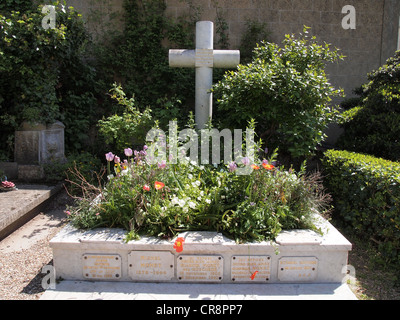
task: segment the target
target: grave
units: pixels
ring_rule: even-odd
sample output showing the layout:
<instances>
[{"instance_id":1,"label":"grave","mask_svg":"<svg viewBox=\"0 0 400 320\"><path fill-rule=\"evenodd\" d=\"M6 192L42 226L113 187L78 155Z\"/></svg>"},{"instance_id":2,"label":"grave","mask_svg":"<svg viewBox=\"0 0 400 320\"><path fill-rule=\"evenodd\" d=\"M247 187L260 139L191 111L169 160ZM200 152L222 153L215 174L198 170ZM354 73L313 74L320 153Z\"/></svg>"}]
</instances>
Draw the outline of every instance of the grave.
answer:
<instances>
[{"instance_id":1,"label":"grave","mask_svg":"<svg viewBox=\"0 0 400 320\"><path fill-rule=\"evenodd\" d=\"M217 232L202 231L190 231L179 234L173 239L165 240L153 237L142 237L138 240L124 241L126 230L105 228L84 231L76 229L69 224L49 242L53 252L53 261L56 277L69 281L84 281L134 283L158 283L183 285L192 284L255 284L265 286L269 284L319 284L323 283L340 284L347 277L347 264L348 252L351 248L351 243L342 236L334 226L315 213L316 226L322 230L322 234L309 230L283 230L274 241L269 241L239 244ZM170 50L170 65L176 67L196 67L196 127L201 129L208 120L212 112L211 87L213 67L232 67L239 63L239 51L230 52L213 50L213 27L211 22L201 21L196 24L196 50Z\"/></svg>"},{"instance_id":2,"label":"grave","mask_svg":"<svg viewBox=\"0 0 400 320\"><path fill-rule=\"evenodd\" d=\"M238 244L216 232L185 232L170 240L164 240L152 237L143 237L138 240L124 242L126 230L118 229L98 229L86 231L78 230L68 225L49 242L53 252L53 261L57 276L67 280L79 280L180 283L256 283L260 284L283 283L341 283L347 274L347 259L351 244L327 221L317 215L318 226L323 231L322 235L310 230L298 230L282 231L274 241ZM181 237L182 251L176 249L175 242Z\"/></svg>"}]
</instances>

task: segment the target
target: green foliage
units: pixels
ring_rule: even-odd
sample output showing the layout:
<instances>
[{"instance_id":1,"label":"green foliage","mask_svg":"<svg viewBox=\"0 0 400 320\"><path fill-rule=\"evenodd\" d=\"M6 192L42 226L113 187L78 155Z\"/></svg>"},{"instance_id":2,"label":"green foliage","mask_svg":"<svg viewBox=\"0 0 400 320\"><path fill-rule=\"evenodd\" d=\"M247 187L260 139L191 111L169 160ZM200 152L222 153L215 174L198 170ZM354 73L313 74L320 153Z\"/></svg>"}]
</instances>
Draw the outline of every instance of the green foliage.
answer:
<instances>
[{"instance_id":1,"label":"green foliage","mask_svg":"<svg viewBox=\"0 0 400 320\"><path fill-rule=\"evenodd\" d=\"M68 191L72 194L76 194L81 190L76 186L79 180L72 174L77 171L74 169L78 168L82 179L94 183L96 176L96 172L100 171L102 164L100 160L94 156L87 152L82 152L80 153L76 153L70 154L66 162L62 162L58 160L53 160L43 165L45 176L45 181L50 183L61 182L65 181L66 179L70 182L67 187Z\"/></svg>"},{"instance_id":2,"label":"green foliage","mask_svg":"<svg viewBox=\"0 0 400 320\"><path fill-rule=\"evenodd\" d=\"M0 4L0 14L6 15L12 11L18 11L23 12L32 9L34 4L32 0L2 0Z\"/></svg>"},{"instance_id":3,"label":"green foliage","mask_svg":"<svg viewBox=\"0 0 400 320\"><path fill-rule=\"evenodd\" d=\"M250 119L254 118L257 123L256 131L269 147L275 148L279 146L280 152L288 153L293 157L307 156L313 153L325 137L324 128L337 117L337 112L328 105L332 96L339 95L341 91L333 88L328 81L324 70L326 62L334 62L343 57L336 50L332 50L328 44L318 45L315 41L315 37L309 39L305 28L304 36L300 39L287 35L281 48L271 43L263 43L255 49L252 62L246 65L239 65L237 71L231 71L226 73L223 80L216 84L213 89L218 102L215 108L217 120L221 121L221 127L236 128L244 128Z\"/></svg>"},{"instance_id":4,"label":"green foliage","mask_svg":"<svg viewBox=\"0 0 400 320\"><path fill-rule=\"evenodd\" d=\"M108 162L108 182L95 193L89 193L79 201L77 206L69 210L69 219L77 228L112 227L121 227L130 232L127 239L136 238L139 234L160 237L172 237L181 232L191 230L205 230L221 232L239 242L274 239L282 229L305 228L313 228L313 215L315 211L324 208L325 203L321 196L321 190L314 181L305 176L303 171L296 173L292 170L286 171L273 165L276 153L268 160L256 160L257 167L248 175L236 175L235 168L255 165L238 163L234 169L231 165L222 165L215 167L211 165L199 165L185 157L179 158L176 164L162 161L151 165L147 157L151 147L138 151L134 151L132 156L125 150L128 160L117 159L112 175L110 166L115 162Z\"/></svg>"},{"instance_id":5,"label":"green foliage","mask_svg":"<svg viewBox=\"0 0 400 320\"><path fill-rule=\"evenodd\" d=\"M330 150L324 153L323 163L326 186L334 198L335 214L344 221L351 230L368 241L372 240L379 244L382 261L400 263L400 164L371 156L345 151L338 151Z\"/></svg>"},{"instance_id":6,"label":"green foliage","mask_svg":"<svg viewBox=\"0 0 400 320\"><path fill-rule=\"evenodd\" d=\"M400 142L399 138L400 134L400 50L395 55L395 56L387 60L386 64L375 71L368 74L368 83L364 84L360 95L358 105L348 111L347 115L353 113L344 124L345 132L340 138L337 144L340 148L353 151L366 153L394 161L400 161Z\"/></svg>"},{"instance_id":7,"label":"green foliage","mask_svg":"<svg viewBox=\"0 0 400 320\"><path fill-rule=\"evenodd\" d=\"M246 23L246 30L242 37L240 48L240 54L241 64L245 64L251 62L252 58L253 50L261 41L268 42L268 38L270 37L270 32L266 28L266 22L262 23L257 21L247 20Z\"/></svg>"},{"instance_id":8,"label":"green foliage","mask_svg":"<svg viewBox=\"0 0 400 320\"><path fill-rule=\"evenodd\" d=\"M150 130L153 123L152 121L151 110L147 107L142 113L136 105L135 99L133 97L128 99L121 87L114 84L111 97L117 101L119 105L123 106L124 110L122 115L115 114L107 118L98 121L99 131L104 137L106 143L112 144L115 146L115 150L122 151L123 149L133 145L144 145L146 133Z\"/></svg>"},{"instance_id":9,"label":"green foliage","mask_svg":"<svg viewBox=\"0 0 400 320\"><path fill-rule=\"evenodd\" d=\"M7 16L0 16L0 129L1 135L8 138L1 141L0 149L7 150L11 156L13 144L9 142L14 132L23 121L49 123L60 120L66 125L66 141L67 151L79 150L83 148L88 136L89 127L95 115L95 72L85 59L85 50L89 37L85 29L80 15L75 12L71 6L68 10L56 2L56 28L45 30L42 26L42 20L45 15L41 13L42 5L31 11L21 12L12 12Z\"/></svg>"}]
</instances>

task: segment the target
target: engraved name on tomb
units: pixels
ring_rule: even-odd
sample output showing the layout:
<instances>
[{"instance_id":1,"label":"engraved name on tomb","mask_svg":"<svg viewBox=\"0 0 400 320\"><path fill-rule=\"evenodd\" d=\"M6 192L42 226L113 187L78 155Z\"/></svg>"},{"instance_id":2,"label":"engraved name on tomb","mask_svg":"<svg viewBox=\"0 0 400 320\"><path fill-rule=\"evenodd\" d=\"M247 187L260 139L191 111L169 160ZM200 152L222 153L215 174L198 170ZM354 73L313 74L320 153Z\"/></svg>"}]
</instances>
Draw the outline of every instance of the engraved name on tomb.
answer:
<instances>
[{"instance_id":1,"label":"engraved name on tomb","mask_svg":"<svg viewBox=\"0 0 400 320\"><path fill-rule=\"evenodd\" d=\"M304 282L311 281L315 280L317 276L318 272L318 259L315 257L283 257L279 259L278 272L278 277L280 281Z\"/></svg>"},{"instance_id":2,"label":"engraved name on tomb","mask_svg":"<svg viewBox=\"0 0 400 320\"><path fill-rule=\"evenodd\" d=\"M167 281L171 280L174 276L174 266L175 268L174 256L171 252L167 251L133 251L128 254L129 277L130 276L132 280L140 280L163 281Z\"/></svg>"},{"instance_id":3,"label":"engraved name on tomb","mask_svg":"<svg viewBox=\"0 0 400 320\"><path fill-rule=\"evenodd\" d=\"M120 255L100 254L84 254L82 257L83 277L89 279L101 279L108 280L117 279L121 278L121 259Z\"/></svg>"},{"instance_id":4,"label":"engraved name on tomb","mask_svg":"<svg viewBox=\"0 0 400 320\"><path fill-rule=\"evenodd\" d=\"M213 256L207 255L180 255L177 259L177 279L180 281L207 282L218 282L222 281L223 277L223 257L217 255Z\"/></svg>"},{"instance_id":5,"label":"engraved name on tomb","mask_svg":"<svg viewBox=\"0 0 400 320\"><path fill-rule=\"evenodd\" d=\"M231 280L236 282L245 281L260 282L264 282L269 281L270 277L270 272L271 266L270 262L271 260L270 256L257 256L255 255L251 256L248 255L244 256L232 256L231 261Z\"/></svg>"}]
</instances>

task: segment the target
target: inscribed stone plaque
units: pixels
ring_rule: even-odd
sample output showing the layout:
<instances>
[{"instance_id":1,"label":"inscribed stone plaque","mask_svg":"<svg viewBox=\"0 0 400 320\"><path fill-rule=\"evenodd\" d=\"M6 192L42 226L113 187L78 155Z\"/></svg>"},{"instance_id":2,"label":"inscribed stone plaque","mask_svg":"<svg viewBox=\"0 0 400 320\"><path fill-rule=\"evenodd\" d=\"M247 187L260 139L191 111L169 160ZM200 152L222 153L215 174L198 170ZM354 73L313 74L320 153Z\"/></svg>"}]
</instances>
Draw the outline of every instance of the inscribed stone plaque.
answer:
<instances>
[{"instance_id":1,"label":"inscribed stone plaque","mask_svg":"<svg viewBox=\"0 0 400 320\"><path fill-rule=\"evenodd\" d=\"M195 67L208 67L212 68L213 66L213 49L196 49L195 54Z\"/></svg>"},{"instance_id":2,"label":"inscribed stone plaque","mask_svg":"<svg viewBox=\"0 0 400 320\"><path fill-rule=\"evenodd\" d=\"M216 255L213 256L209 255L180 255L177 259L177 276L178 280L182 281L201 282L216 282L222 281L223 277L223 257Z\"/></svg>"},{"instance_id":3,"label":"inscribed stone plaque","mask_svg":"<svg viewBox=\"0 0 400 320\"><path fill-rule=\"evenodd\" d=\"M231 261L231 280L237 282L243 281L262 282L267 282L270 278L270 269L271 265L270 263L271 259L270 256L259 256L253 255L251 256L232 256Z\"/></svg>"},{"instance_id":4,"label":"inscribed stone plaque","mask_svg":"<svg viewBox=\"0 0 400 320\"><path fill-rule=\"evenodd\" d=\"M174 256L171 252L167 251L133 251L129 253L128 258L129 274L132 280L149 280L154 281L167 280L171 280L174 276Z\"/></svg>"},{"instance_id":5,"label":"inscribed stone plaque","mask_svg":"<svg viewBox=\"0 0 400 320\"><path fill-rule=\"evenodd\" d=\"M280 281L303 282L312 281L316 279L318 272L318 259L315 257L283 257L279 259L278 272L278 278Z\"/></svg>"},{"instance_id":6,"label":"inscribed stone plaque","mask_svg":"<svg viewBox=\"0 0 400 320\"><path fill-rule=\"evenodd\" d=\"M84 254L82 257L83 273L83 277L89 279L117 279L121 278L121 259L120 255L102 254Z\"/></svg>"}]
</instances>

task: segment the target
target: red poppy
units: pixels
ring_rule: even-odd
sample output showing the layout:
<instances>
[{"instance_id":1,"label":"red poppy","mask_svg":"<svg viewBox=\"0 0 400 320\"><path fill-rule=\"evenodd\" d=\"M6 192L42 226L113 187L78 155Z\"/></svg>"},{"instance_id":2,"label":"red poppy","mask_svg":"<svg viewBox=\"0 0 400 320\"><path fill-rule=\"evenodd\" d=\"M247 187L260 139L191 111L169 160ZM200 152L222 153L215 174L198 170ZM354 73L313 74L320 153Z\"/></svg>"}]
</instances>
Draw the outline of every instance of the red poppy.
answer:
<instances>
[{"instance_id":1,"label":"red poppy","mask_svg":"<svg viewBox=\"0 0 400 320\"><path fill-rule=\"evenodd\" d=\"M185 241L184 238L180 237L178 237L175 242L173 247L176 251L177 252L182 252L183 248L183 242Z\"/></svg>"},{"instance_id":2,"label":"red poppy","mask_svg":"<svg viewBox=\"0 0 400 320\"><path fill-rule=\"evenodd\" d=\"M156 180L154 185L156 189L157 190L158 190L162 189L165 185L164 183L157 181Z\"/></svg>"},{"instance_id":3,"label":"red poppy","mask_svg":"<svg viewBox=\"0 0 400 320\"><path fill-rule=\"evenodd\" d=\"M262 163L262 166L267 170L273 170L274 168L274 166L272 164Z\"/></svg>"},{"instance_id":4,"label":"red poppy","mask_svg":"<svg viewBox=\"0 0 400 320\"><path fill-rule=\"evenodd\" d=\"M255 271L251 276L251 278L250 276L251 280L254 280L255 277L258 272L259 271Z\"/></svg>"},{"instance_id":5,"label":"red poppy","mask_svg":"<svg viewBox=\"0 0 400 320\"><path fill-rule=\"evenodd\" d=\"M148 191L150 191L150 186L148 185L144 185L143 188L143 190Z\"/></svg>"}]
</instances>

